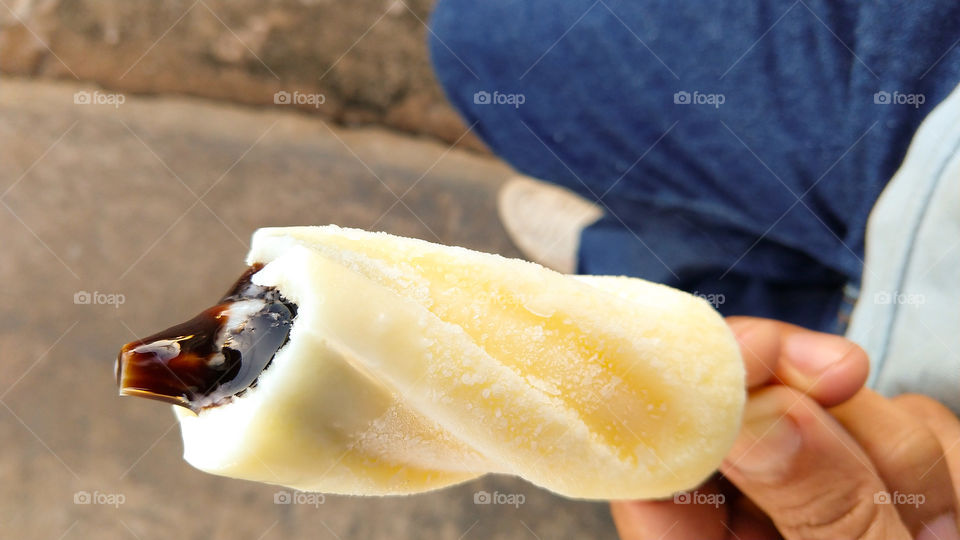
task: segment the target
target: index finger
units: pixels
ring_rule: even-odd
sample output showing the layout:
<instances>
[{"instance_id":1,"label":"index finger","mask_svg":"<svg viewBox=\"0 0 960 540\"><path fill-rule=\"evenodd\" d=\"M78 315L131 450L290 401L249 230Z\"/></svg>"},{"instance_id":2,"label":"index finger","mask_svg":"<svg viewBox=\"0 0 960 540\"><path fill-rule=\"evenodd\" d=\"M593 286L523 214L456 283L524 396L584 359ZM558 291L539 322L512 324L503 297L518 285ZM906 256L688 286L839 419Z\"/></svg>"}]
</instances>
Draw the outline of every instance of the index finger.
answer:
<instances>
[{"instance_id":1,"label":"index finger","mask_svg":"<svg viewBox=\"0 0 960 540\"><path fill-rule=\"evenodd\" d=\"M804 393L825 407L836 405L852 397L865 383L869 370L869 363L866 353L857 345L844 337L810 330L784 322L761 318L736 316L727 318L727 322L733 331L740 345L745 364L747 388L753 389L772 384L782 384Z\"/></svg>"}]
</instances>

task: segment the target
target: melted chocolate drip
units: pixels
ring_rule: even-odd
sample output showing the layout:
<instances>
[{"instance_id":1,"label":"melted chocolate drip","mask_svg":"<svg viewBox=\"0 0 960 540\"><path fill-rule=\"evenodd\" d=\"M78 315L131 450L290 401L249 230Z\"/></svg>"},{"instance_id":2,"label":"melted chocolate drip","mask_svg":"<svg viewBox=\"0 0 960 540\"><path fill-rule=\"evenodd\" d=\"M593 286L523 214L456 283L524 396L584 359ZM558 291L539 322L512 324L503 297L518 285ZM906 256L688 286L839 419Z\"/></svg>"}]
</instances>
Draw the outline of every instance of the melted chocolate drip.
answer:
<instances>
[{"instance_id":1,"label":"melted chocolate drip","mask_svg":"<svg viewBox=\"0 0 960 540\"><path fill-rule=\"evenodd\" d=\"M282 297L276 289L253 284L250 278L264 266L256 263L246 271L216 305L205 310L192 319L140 340L126 344L118 356L116 372L121 395L134 395L172 403L196 411L222 404L256 385L258 377L269 366L278 350L286 344L293 321L297 313L297 306Z\"/></svg>"}]
</instances>

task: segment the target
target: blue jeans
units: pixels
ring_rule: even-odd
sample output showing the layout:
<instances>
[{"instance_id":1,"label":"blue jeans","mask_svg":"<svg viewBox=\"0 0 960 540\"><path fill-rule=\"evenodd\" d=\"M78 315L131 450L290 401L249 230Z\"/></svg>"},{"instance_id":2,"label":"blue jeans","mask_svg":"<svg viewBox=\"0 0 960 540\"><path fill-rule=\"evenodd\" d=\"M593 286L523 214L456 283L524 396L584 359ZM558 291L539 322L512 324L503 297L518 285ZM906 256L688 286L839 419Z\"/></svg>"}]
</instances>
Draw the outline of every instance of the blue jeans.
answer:
<instances>
[{"instance_id":1,"label":"blue jeans","mask_svg":"<svg viewBox=\"0 0 960 540\"><path fill-rule=\"evenodd\" d=\"M717 299L721 313L770 317L821 330L841 332L845 287L855 290L863 270L865 223L876 199L899 165L918 124L960 81L960 4L952 0L916 2L829 0L734 0L726 2L675 2L648 0L438 0L431 21L430 50L438 78L454 106L495 153L523 173L570 188L605 207L606 216L582 232L578 272L638 276Z\"/></svg>"}]
</instances>

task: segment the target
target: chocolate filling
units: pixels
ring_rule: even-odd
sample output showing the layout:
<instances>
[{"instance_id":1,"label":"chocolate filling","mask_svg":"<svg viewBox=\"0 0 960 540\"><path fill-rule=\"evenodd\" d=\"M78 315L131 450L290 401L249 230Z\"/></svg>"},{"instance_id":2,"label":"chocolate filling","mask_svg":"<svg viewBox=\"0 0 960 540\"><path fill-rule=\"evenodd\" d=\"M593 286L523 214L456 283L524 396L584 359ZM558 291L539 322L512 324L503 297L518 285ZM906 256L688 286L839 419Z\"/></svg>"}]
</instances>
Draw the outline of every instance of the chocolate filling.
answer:
<instances>
[{"instance_id":1,"label":"chocolate filling","mask_svg":"<svg viewBox=\"0 0 960 540\"><path fill-rule=\"evenodd\" d=\"M118 357L116 373L121 395L133 395L172 403L198 412L203 409L223 404L256 385L259 376L271 363L278 350L286 344L298 307L283 297L275 288L253 284L250 278L264 266L257 263L249 268L215 306L208 308L192 319L140 340L125 344Z\"/></svg>"}]
</instances>

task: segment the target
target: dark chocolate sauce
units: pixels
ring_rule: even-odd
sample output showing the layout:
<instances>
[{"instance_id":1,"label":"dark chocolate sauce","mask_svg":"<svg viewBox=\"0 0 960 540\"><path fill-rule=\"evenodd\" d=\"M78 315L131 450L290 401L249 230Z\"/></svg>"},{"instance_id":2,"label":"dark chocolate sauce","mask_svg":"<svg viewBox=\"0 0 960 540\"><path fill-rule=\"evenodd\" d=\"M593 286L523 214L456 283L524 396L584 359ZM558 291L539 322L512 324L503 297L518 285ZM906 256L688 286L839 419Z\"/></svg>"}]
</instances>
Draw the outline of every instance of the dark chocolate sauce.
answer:
<instances>
[{"instance_id":1,"label":"dark chocolate sauce","mask_svg":"<svg viewBox=\"0 0 960 540\"><path fill-rule=\"evenodd\" d=\"M293 321L297 313L297 306L282 297L277 289L256 285L250 280L263 266L257 264L247 270L217 304L188 321L124 346L118 357L116 373L121 395L134 395L172 403L196 411L222 404L256 385L258 377L269 366L278 350L286 344Z\"/></svg>"}]
</instances>

